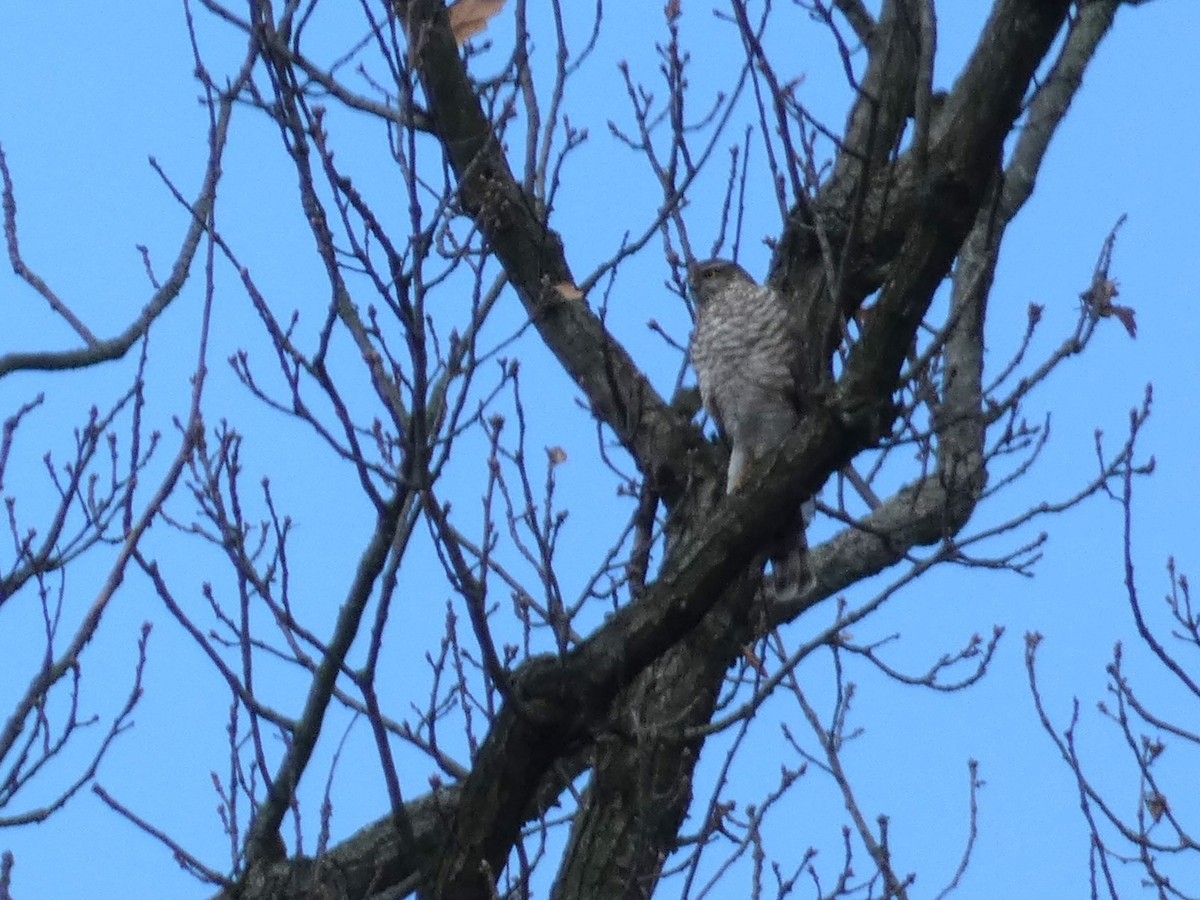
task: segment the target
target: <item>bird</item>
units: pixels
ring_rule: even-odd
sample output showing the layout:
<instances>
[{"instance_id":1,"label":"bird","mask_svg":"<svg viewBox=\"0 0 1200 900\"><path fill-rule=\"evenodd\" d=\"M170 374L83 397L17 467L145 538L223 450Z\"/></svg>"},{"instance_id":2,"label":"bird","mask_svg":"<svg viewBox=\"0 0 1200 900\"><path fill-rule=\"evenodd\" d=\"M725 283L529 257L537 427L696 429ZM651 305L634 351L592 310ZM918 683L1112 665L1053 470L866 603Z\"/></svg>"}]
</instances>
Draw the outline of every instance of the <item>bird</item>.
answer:
<instances>
[{"instance_id":1,"label":"bird","mask_svg":"<svg viewBox=\"0 0 1200 900\"><path fill-rule=\"evenodd\" d=\"M731 445L725 492L731 495L743 485L749 466L778 447L799 424L804 412L800 385L802 342L801 324L795 310L774 287L758 284L740 264L722 258L690 263L687 273L697 305L696 320L690 344L690 357L697 374L702 404ZM798 592L809 580L805 526L813 508L810 500L797 514L770 552L773 586L778 594Z\"/></svg>"}]
</instances>

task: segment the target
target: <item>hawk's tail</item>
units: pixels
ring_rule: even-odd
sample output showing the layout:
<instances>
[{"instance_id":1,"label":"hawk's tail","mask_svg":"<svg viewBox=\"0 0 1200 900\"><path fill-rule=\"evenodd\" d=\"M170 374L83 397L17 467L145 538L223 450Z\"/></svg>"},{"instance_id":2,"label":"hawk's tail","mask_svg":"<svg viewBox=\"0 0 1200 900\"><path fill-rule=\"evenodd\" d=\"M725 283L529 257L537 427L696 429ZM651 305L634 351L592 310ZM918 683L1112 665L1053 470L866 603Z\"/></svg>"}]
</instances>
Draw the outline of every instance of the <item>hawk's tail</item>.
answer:
<instances>
[{"instance_id":1,"label":"hawk's tail","mask_svg":"<svg viewBox=\"0 0 1200 900\"><path fill-rule=\"evenodd\" d=\"M772 586L778 599L795 597L810 587L813 578L808 559L808 548L805 530L807 524L812 518L815 507L813 501L809 500L803 505L794 522L780 538L771 556L772 564Z\"/></svg>"}]
</instances>

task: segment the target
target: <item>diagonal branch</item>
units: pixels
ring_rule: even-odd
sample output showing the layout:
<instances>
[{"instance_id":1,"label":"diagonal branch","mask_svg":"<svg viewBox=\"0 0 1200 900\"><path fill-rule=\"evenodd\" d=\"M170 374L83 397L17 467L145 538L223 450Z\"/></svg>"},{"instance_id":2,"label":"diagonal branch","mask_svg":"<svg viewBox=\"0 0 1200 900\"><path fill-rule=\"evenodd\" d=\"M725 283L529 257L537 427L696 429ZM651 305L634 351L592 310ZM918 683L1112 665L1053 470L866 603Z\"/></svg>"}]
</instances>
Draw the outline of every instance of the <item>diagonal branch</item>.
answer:
<instances>
[{"instance_id":1,"label":"diagonal branch","mask_svg":"<svg viewBox=\"0 0 1200 900\"><path fill-rule=\"evenodd\" d=\"M952 331L946 342L942 396L935 427L938 438L936 471L898 492L868 518L811 553L816 582L805 595L774 606L772 621L788 622L810 606L900 561L913 547L931 544L956 533L970 517L984 484L983 447L985 422L982 417L983 322L1006 227L1029 199L1052 138L1082 83L1083 73L1112 22L1120 0L1106 0L1087 5L1074 20L1057 60L1030 100L1027 124L1004 171L1000 196L982 209L957 258L949 319Z\"/></svg>"},{"instance_id":2,"label":"diagonal branch","mask_svg":"<svg viewBox=\"0 0 1200 900\"><path fill-rule=\"evenodd\" d=\"M459 197L499 259L540 336L587 398L593 413L609 426L668 503L678 498L686 479L681 463L701 442L700 432L669 407L638 368L624 347L610 334L575 287L560 236L549 226L547 209L517 182L464 66L448 24L443 0L397 0L397 7L408 29L410 58L426 94L436 130L459 181Z\"/></svg>"}]
</instances>

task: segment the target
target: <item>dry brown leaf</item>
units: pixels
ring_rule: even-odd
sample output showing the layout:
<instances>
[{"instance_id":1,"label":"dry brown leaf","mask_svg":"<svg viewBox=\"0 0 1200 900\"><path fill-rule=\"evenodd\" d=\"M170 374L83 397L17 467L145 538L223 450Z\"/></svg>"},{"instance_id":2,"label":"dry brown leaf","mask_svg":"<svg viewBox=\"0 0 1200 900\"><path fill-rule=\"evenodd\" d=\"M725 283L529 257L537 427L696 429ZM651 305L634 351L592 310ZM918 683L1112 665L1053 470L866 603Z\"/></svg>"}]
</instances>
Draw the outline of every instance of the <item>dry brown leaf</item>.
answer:
<instances>
[{"instance_id":1,"label":"dry brown leaf","mask_svg":"<svg viewBox=\"0 0 1200 900\"><path fill-rule=\"evenodd\" d=\"M1130 307L1121 305L1113 304L1106 315L1110 315L1118 319L1122 324L1131 338L1136 338L1137 333L1137 329L1134 309Z\"/></svg>"},{"instance_id":2,"label":"dry brown leaf","mask_svg":"<svg viewBox=\"0 0 1200 900\"><path fill-rule=\"evenodd\" d=\"M576 301L584 299L584 294L574 283L567 281L558 283L554 286L559 295L565 300Z\"/></svg>"},{"instance_id":3,"label":"dry brown leaf","mask_svg":"<svg viewBox=\"0 0 1200 900\"><path fill-rule=\"evenodd\" d=\"M668 23L674 22L681 14L681 0L667 0L665 8L665 13Z\"/></svg>"},{"instance_id":4,"label":"dry brown leaf","mask_svg":"<svg viewBox=\"0 0 1200 900\"><path fill-rule=\"evenodd\" d=\"M767 674L766 666L754 651L751 645L747 644L742 647L742 654L744 658L749 666L763 675Z\"/></svg>"},{"instance_id":5,"label":"dry brown leaf","mask_svg":"<svg viewBox=\"0 0 1200 900\"><path fill-rule=\"evenodd\" d=\"M490 20L498 14L505 6L506 0L458 0L448 8L450 26L459 47L472 37L485 31Z\"/></svg>"},{"instance_id":6,"label":"dry brown leaf","mask_svg":"<svg viewBox=\"0 0 1200 900\"><path fill-rule=\"evenodd\" d=\"M1157 823L1170 808L1165 797L1159 793L1155 792L1146 794L1144 798L1145 805L1152 818L1153 822Z\"/></svg>"},{"instance_id":7,"label":"dry brown leaf","mask_svg":"<svg viewBox=\"0 0 1200 900\"><path fill-rule=\"evenodd\" d=\"M1100 317L1115 317L1120 321L1131 338L1136 338L1137 329L1135 315L1135 311L1132 307L1115 304L1112 300L1119 295L1119 286L1117 282L1098 274L1090 288L1081 295L1083 300L1093 308Z\"/></svg>"},{"instance_id":8,"label":"dry brown leaf","mask_svg":"<svg viewBox=\"0 0 1200 900\"><path fill-rule=\"evenodd\" d=\"M567 454L564 449L558 445L553 447L547 447L546 450L551 467L560 465L565 462L568 458Z\"/></svg>"}]
</instances>

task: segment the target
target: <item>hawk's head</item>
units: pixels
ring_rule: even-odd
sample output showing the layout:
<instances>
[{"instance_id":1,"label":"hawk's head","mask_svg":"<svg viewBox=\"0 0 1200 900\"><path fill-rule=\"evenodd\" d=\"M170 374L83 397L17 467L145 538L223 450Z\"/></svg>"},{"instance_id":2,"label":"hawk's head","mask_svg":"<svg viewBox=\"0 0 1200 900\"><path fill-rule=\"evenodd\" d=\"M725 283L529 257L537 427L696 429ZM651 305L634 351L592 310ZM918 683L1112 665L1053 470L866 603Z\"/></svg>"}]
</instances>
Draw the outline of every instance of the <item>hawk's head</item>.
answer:
<instances>
[{"instance_id":1,"label":"hawk's head","mask_svg":"<svg viewBox=\"0 0 1200 900\"><path fill-rule=\"evenodd\" d=\"M703 308L710 300L723 295L731 286L756 286L756 283L743 267L734 262L718 258L690 263L688 267L689 278L694 295L699 305Z\"/></svg>"}]
</instances>

